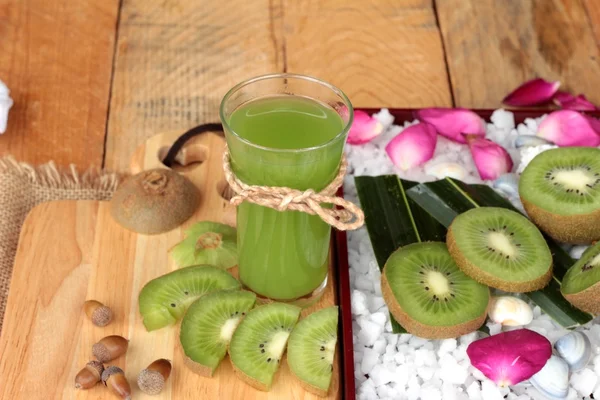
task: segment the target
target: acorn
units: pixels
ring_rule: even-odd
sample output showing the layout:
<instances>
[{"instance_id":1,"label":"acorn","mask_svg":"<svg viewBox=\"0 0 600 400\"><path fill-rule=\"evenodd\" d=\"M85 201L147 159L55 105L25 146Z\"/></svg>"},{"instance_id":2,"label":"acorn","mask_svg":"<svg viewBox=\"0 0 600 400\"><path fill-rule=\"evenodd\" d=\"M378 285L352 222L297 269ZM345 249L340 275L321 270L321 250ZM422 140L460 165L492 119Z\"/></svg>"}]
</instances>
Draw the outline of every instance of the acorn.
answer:
<instances>
[{"instance_id":1,"label":"acorn","mask_svg":"<svg viewBox=\"0 0 600 400\"><path fill-rule=\"evenodd\" d=\"M84 303L84 310L86 314L91 320L93 324L99 327L103 327L107 325L112 321L113 315L112 310L108 307L101 303L95 300L89 300Z\"/></svg>"},{"instance_id":2,"label":"acorn","mask_svg":"<svg viewBox=\"0 0 600 400\"><path fill-rule=\"evenodd\" d=\"M94 357L98 360L102 362L107 362L115 359L119 357L124 354L127 350L129 341L121 336L116 335L112 335L103 338L97 343L93 345L92 350Z\"/></svg>"},{"instance_id":3,"label":"acorn","mask_svg":"<svg viewBox=\"0 0 600 400\"><path fill-rule=\"evenodd\" d=\"M96 385L101 380L101 376L104 370L103 364L99 361L94 360L87 363L85 367L76 375L75 380L75 388L85 390L89 389Z\"/></svg>"},{"instance_id":4,"label":"acorn","mask_svg":"<svg viewBox=\"0 0 600 400\"><path fill-rule=\"evenodd\" d=\"M151 395L159 394L163 389L166 381L170 375L172 367L170 361L165 359L158 359L150 364L147 368L141 371L138 377L137 382L140 389L145 393Z\"/></svg>"},{"instance_id":5,"label":"acorn","mask_svg":"<svg viewBox=\"0 0 600 400\"><path fill-rule=\"evenodd\" d=\"M111 392L120 398L127 400L131 400L131 389L122 369L118 367L114 366L109 366L103 371L102 376L102 381L104 385L108 387Z\"/></svg>"}]
</instances>

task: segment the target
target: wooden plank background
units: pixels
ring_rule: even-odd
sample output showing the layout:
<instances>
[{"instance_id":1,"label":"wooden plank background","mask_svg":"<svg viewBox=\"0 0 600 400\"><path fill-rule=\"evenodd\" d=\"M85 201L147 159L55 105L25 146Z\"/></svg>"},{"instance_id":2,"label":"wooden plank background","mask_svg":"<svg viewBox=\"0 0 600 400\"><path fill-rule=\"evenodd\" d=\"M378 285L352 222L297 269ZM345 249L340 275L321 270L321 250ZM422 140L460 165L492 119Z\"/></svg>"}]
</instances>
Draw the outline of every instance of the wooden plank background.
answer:
<instances>
[{"instance_id":1,"label":"wooden plank background","mask_svg":"<svg viewBox=\"0 0 600 400\"><path fill-rule=\"evenodd\" d=\"M0 79L7 83L15 100L6 134L0 136L0 155L13 154L17 159L37 164L53 160L63 167L72 163L81 168L100 166L115 170L124 170L135 147L156 132L188 128L198 123L217 120L219 101L232 84L257 74L284 71L316 75L341 87L356 106L389 107L458 106L482 108L498 106L506 93L524 80L537 76L561 80L566 89L585 93L593 102L600 103L599 83L600 1L589 0L224 0L0 0Z\"/></svg>"}]
</instances>

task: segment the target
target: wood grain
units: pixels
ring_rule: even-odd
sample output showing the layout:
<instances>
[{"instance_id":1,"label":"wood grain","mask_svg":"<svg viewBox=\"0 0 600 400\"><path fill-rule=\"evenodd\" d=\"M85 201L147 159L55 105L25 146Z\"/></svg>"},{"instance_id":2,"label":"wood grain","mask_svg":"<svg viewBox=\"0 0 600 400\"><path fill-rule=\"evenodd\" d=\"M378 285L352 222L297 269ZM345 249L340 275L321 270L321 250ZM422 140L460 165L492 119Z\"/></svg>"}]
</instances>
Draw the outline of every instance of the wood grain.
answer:
<instances>
[{"instance_id":1,"label":"wood grain","mask_svg":"<svg viewBox=\"0 0 600 400\"><path fill-rule=\"evenodd\" d=\"M109 121L105 165L112 169L122 169L126 167L133 151L148 138L162 131L186 129L203 122L218 121L218 110L221 98L235 84L251 76L280 71L283 64L278 36L281 14L279 6L266 0L247 1L243 0L221 1L186 1L152 2L145 0L127 0L122 7Z\"/></svg>"},{"instance_id":2,"label":"wood grain","mask_svg":"<svg viewBox=\"0 0 600 400\"><path fill-rule=\"evenodd\" d=\"M581 1L551 0L436 0L439 21L447 53L448 64L456 105L475 108L498 107L504 96L524 81L536 77L542 77L549 80L560 80L563 84L561 89L585 94L595 103L600 103L600 93L589 89L600 86L600 76L599 51L584 8Z\"/></svg>"},{"instance_id":3,"label":"wood grain","mask_svg":"<svg viewBox=\"0 0 600 400\"><path fill-rule=\"evenodd\" d=\"M356 107L401 107L448 106L452 104L445 65L443 49L431 0L373 0L357 1L335 0L330 1L310 0L304 1L284 0L284 37L288 71L298 73L315 75L338 86L348 95Z\"/></svg>"},{"instance_id":4,"label":"wood grain","mask_svg":"<svg viewBox=\"0 0 600 400\"><path fill-rule=\"evenodd\" d=\"M596 0L582 0L587 14L590 26L595 36L596 41L597 45L600 45L600 2Z\"/></svg>"},{"instance_id":5,"label":"wood grain","mask_svg":"<svg viewBox=\"0 0 600 400\"><path fill-rule=\"evenodd\" d=\"M24 224L14 268L13 278L0 345L0 399L104 399L110 396L101 384L88 391L78 391L73 386L73 378L91 357L91 346L104 336L114 334L122 335L131 341L125 356L109 363L124 368L136 399L228 399L271 400L288 399L315 400L319 398L305 391L294 378L283 359L271 392L259 392L235 377L229 360L223 361L212 378L198 376L185 367L178 337L178 326L147 333L138 310L137 295L149 280L176 269L167 251L181 240L185 229L198 220L226 221L232 210L218 193L217 184L223 177L221 158L225 139L215 134L197 136L189 146L206 149L204 161L181 171L202 189L201 203L195 215L181 227L166 233L152 236L138 235L122 228L111 218L108 202L57 202L45 204L34 209ZM166 387L159 397L147 396L140 392L135 383L138 372L159 357L172 360L174 368ZM149 143L136 151L132 164L134 169L147 169L161 166L157 155L162 147L176 136L176 132L152 138ZM86 299L95 299L111 307L115 314L114 322L104 328L94 327L81 310ZM328 286L320 301L311 308L303 311L304 316L315 309L335 304L335 277L330 269ZM341 399L340 365L336 362L329 399Z\"/></svg>"},{"instance_id":6,"label":"wood grain","mask_svg":"<svg viewBox=\"0 0 600 400\"><path fill-rule=\"evenodd\" d=\"M114 47L115 30L120 0L83 0L79 1L61 0L7 0L0 3L0 79L5 82L11 91L15 104L11 110L7 132L0 136L0 156L11 153L21 161L40 163L54 160L60 165L74 164L79 166L102 165L103 150Z\"/></svg>"}]
</instances>

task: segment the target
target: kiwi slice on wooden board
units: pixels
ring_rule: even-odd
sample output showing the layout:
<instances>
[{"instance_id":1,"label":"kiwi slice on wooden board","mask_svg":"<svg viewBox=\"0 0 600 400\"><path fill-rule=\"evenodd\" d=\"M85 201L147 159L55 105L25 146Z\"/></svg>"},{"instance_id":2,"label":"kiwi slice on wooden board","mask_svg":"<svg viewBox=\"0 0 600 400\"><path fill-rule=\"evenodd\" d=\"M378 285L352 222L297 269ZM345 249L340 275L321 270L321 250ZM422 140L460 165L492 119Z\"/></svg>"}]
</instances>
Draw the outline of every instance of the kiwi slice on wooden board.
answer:
<instances>
[{"instance_id":1,"label":"kiwi slice on wooden board","mask_svg":"<svg viewBox=\"0 0 600 400\"><path fill-rule=\"evenodd\" d=\"M184 268L168 273L150 281L143 287L139 295L139 311L142 316L144 325L149 332L175 323L184 315L188 307L202 295L215 291L225 289L238 289L242 286L234 277L224 270L210 266L195 266Z\"/></svg>"},{"instance_id":2,"label":"kiwi slice on wooden board","mask_svg":"<svg viewBox=\"0 0 600 400\"><path fill-rule=\"evenodd\" d=\"M248 312L233 334L229 349L230 360L238 377L258 390L269 391L286 347L289 336L299 317L301 309L293 305L276 302L259 306Z\"/></svg>"},{"instance_id":3,"label":"kiwi slice on wooden board","mask_svg":"<svg viewBox=\"0 0 600 400\"><path fill-rule=\"evenodd\" d=\"M186 177L171 170L158 168L142 172L126 179L116 190L110 203L111 216L122 226L134 232L145 234L156 234L169 231L177 227L191 217L199 206L200 194L195 185Z\"/></svg>"},{"instance_id":4,"label":"kiwi slice on wooden board","mask_svg":"<svg viewBox=\"0 0 600 400\"><path fill-rule=\"evenodd\" d=\"M564 297L572 304L583 311L596 315L600 315L600 241L593 246L587 249L582 256L567 272L563 278L561 287L561 291Z\"/></svg>"},{"instance_id":5,"label":"kiwi slice on wooden board","mask_svg":"<svg viewBox=\"0 0 600 400\"><path fill-rule=\"evenodd\" d=\"M293 375L299 379L300 383L306 390L319 396L327 396L331 382L337 339L338 315L338 306L333 306L316 311L301 320L295 327L290 336L287 349L287 362Z\"/></svg>"},{"instance_id":6,"label":"kiwi slice on wooden board","mask_svg":"<svg viewBox=\"0 0 600 400\"><path fill-rule=\"evenodd\" d=\"M237 244L237 236L236 229L228 225L207 221L202 221L195 224L185 232L186 238L170 250L170 253L178 267L184 267L203 264L227 269L237 265L238 261Z\"/></svg>"},{"instance_id":7,"label":"kiwi slice on wooden board","mask_svg":"<svg viewBox=\"0 0 600 400\"><path fill-rule=\"evenodd\" d=\"M561 242L575 244L587 244L600 239L600 149L588 147L565 147L545 151L536 156L527 166L520 177L519 188L519 194L524 207L530 218L548 235Z\"/></svg>"},{"instance_id":8,"label":"kiwi slice on wooden board","mask_svg":"<svg viewBox=\"0 0 600 400\"><path fill-rule=\"evenodd\" d=\"M509 292L528 292L538 290L546 286L552 277L552 255L542 234L532 222L519 213L505 208L487 207L479 207L467 211L457 216L448 229L447 238L448 250L458 266L463 272L475 280L491 287Z\"/></svg>"},{"instance_id":9,"label":"kiwi slice on wooden board","mask_svg":"<svg viewBox=\"0 0 600 400\"><path fill-rule=\"evenodd\" d=\"M180 332L180 342L185 355L186 364L195 372L204 376L212 376L215 370L225 356L233 334L238 325L249 310L254 306L257 297L253 292L234 290L225 290L210 293L201 297L191 305L182 320Z\"/></svg>"},{"instance_id":10,"label":"kiwi slice on wooden board","mask_svg":"<svg viewBox=\"0 0 600 400\"><path fill-rule=\"evenodd\" d=\"M389 258L385 264L381 278L383 297L393 316L408 332L420 337L431 339L454 338L475 331L485 322L490 295L488 287L473 280L460 270L450 255L444 243L438 242L425 242L411 244L396 250Z\"/></svg>"}]
</instances>

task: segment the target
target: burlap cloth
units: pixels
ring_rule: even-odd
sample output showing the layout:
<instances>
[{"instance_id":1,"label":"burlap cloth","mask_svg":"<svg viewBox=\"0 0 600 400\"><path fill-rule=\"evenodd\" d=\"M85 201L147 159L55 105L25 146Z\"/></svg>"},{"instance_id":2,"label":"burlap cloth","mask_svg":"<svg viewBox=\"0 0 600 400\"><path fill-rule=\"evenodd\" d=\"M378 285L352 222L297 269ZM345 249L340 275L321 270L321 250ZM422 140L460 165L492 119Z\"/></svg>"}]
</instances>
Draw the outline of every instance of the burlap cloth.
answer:
<instances>
[{"instance_id":1,"label":"burlap cloth","mask_svg":"<svg viewBox=\"0 0 600 400\"><path fill-rule=\"evenodd\" d=\"M32 208L41 203L54 200L105 200L110 199L122 176L120 174L104 172L97 169L92 169L80 174L73 166L61 172L52 162L38 167L33 167L24 163L19 163L11 157L0 158L0 333L2 328L11 275L21 227L27 214Z\"/></svg>"}]
</instances>

